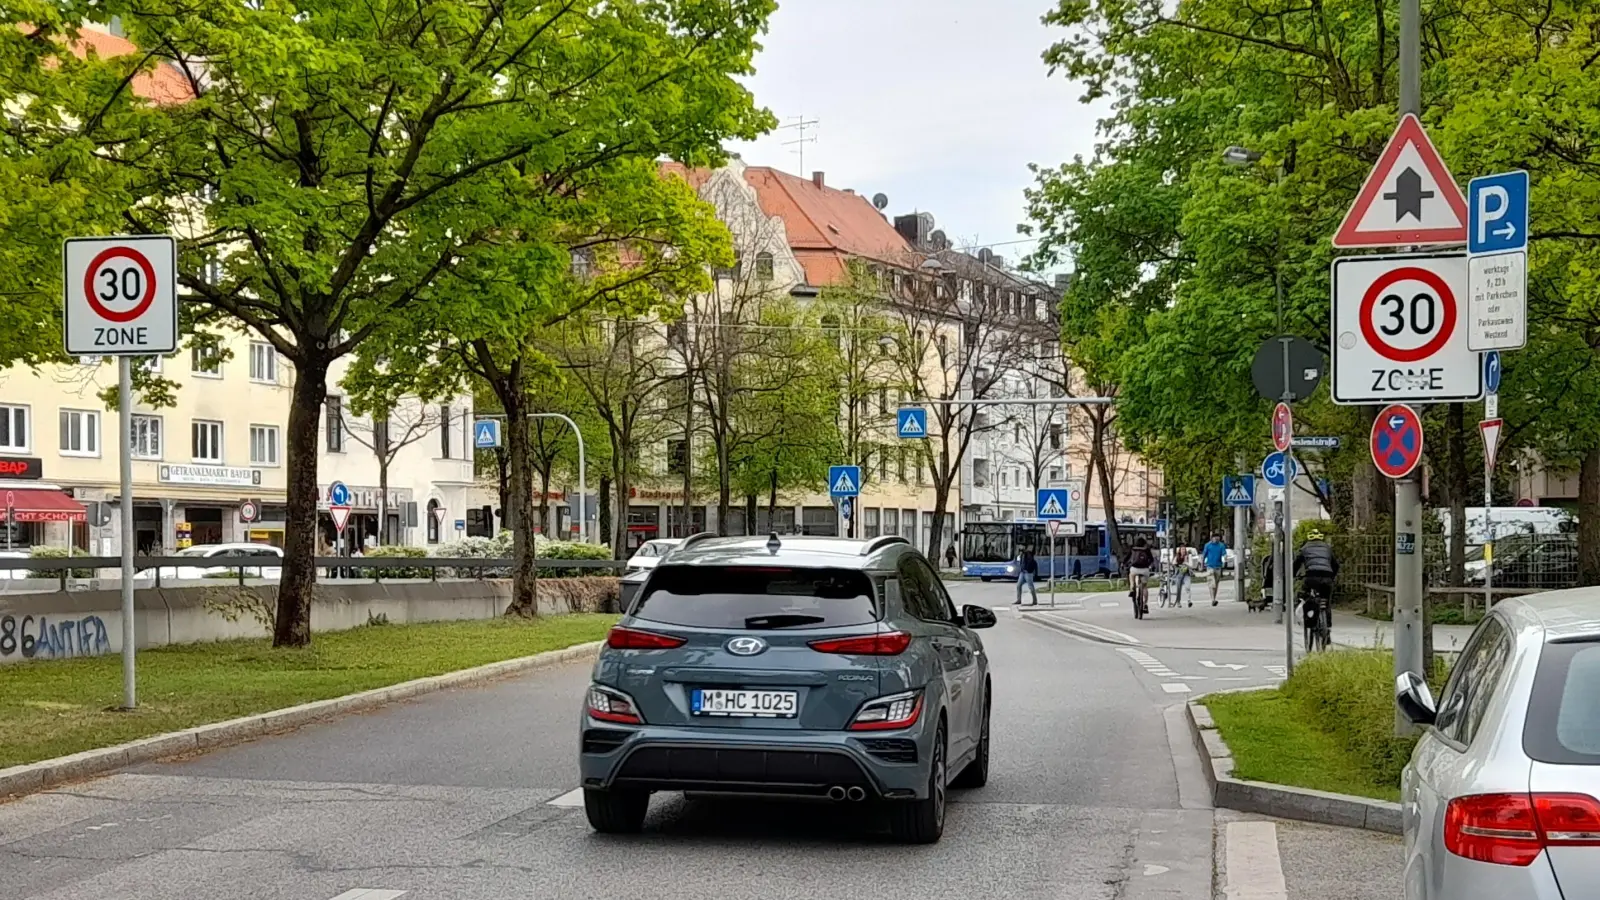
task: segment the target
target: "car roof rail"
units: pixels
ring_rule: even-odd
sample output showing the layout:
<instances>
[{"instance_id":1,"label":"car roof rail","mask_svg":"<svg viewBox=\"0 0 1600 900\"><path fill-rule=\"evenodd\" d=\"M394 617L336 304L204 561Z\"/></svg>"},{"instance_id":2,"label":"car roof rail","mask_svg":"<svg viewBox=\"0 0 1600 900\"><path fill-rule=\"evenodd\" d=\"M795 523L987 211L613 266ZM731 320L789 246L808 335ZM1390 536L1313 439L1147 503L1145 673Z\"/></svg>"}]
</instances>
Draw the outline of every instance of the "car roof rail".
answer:
<instances>
[{"instance_id":1,"label":"car roof rail","mask_svg":"<svg viewBox=\"0 0 1600 900\"><path fill-rule=\"evenodd\" d=\"M884 535L870 539L859 555L866 556L886 546L894 544L904 544L909 545L910 541L899 535Z\"/></svg>"},{"instance_id":2,"label":"car roof rail","mask_svg":"<svg viewBox=\"0 0 1600 900\"><path fill-rule=\"evenodd\" d=\"M691 535L682 540L682 542L670 549L668 555L684 550L701 541L718 536L715 532L703 531Z\"/></svg>"}]
</instances>

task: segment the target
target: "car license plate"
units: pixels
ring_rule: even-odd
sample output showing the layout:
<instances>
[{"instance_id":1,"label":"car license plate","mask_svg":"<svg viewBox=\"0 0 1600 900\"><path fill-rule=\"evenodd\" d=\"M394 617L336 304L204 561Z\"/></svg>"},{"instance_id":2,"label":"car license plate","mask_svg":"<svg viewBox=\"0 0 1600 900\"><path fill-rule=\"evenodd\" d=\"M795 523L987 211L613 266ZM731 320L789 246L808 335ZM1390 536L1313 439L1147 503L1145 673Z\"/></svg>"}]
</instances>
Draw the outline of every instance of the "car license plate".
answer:
<instances>
[{"instance_id":1,"label":"car license plate","mask_svg":"<svg viewBox=\"0 0 1600 900\"><path fill-rule=\"evenodd\" d=\"M692 711L698 715L739 717L794 717L797 713L797 693L792 691L737 690L731 689L695 689L691 695Z\"/></svg>"}]
</instances>

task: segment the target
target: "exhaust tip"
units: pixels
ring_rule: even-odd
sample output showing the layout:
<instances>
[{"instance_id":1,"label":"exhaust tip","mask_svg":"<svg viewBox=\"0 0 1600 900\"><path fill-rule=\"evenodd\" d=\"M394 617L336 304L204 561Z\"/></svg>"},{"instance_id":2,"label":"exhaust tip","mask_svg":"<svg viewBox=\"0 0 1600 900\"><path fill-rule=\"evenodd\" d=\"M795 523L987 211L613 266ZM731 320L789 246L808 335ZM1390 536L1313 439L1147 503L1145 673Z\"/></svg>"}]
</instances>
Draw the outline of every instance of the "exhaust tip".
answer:
<instances>
[{"instance_id":1,"label":"exhaust tip","mask_svg":"<svg viewBox=\"0 0 1600 900\"><path fill-rule=\"evenodd\" d=\"M858 802L864 800L866 795L864 788L857 786L847 788L846 795L849 800Z\"/></svg>"},{"instance_id":2,"label":"exhaust tip","mask_svg":"<svg viewBox=\"0 0 1600 900\"><path fill-rule=\"evenodd\" d=\"M836 785L828 788L826 796L833 801L842 801L846 799L847 793L844 787Z\"/></svg>"}]
</instances>

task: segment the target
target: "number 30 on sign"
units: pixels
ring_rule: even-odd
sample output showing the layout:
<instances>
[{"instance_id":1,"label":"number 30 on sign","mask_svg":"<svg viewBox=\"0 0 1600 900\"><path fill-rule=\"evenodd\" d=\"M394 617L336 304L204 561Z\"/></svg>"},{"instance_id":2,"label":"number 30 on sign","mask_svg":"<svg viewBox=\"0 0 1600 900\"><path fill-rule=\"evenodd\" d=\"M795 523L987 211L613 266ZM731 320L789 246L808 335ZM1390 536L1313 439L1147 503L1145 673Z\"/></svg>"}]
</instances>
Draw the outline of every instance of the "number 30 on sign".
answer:
<instances>
[{"instance_id":1,"label":"number 30 on sign","mask_svg":"<svg viewBox=\"0 0 1600 900\"><path fill-rule=\"evenodd\" d=\"M178 333L176 297L176 242L168 236L118 236L106 238L71 238L64 244L64 331L66 353L77 355L148 355L175 352Z\"/></svg>"},{"instance_id":2,"label":"number 30 on sign","mask_svg":"<svg viewBox=\"0 0 1600 900\"><path fill-rule=\"evenodd\" d=\"M1465 317L1466 255L1454 253L1425 255L1346 257L1333 263L1332 370L1333 400L1346 404L1384 404L1394 402L1435 402L1471 400L1482 396L1481 371L1477 354L1469 350Z\"/></svg>"}]
</instances>

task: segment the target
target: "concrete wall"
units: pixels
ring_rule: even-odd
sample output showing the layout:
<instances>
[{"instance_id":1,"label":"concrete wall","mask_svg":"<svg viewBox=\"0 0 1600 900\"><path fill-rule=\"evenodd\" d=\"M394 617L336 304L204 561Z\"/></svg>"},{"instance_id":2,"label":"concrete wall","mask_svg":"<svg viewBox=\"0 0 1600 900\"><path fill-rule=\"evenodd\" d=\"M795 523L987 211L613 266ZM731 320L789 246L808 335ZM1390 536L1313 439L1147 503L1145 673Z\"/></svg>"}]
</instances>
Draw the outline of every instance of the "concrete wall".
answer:
<instances>
[{"instance_id":1,"label":"concrete wall","mask_svg":"<svg viewBox=\"0 0 1600 900\"><path fill-rule=\"evenodd\" d=\"M121 594L115 590L0 595L0 664L120 653L122 644ZM496 580L444 580L436 582L394 582L316 586L312 609L313 632L344 630L368 624L369 617L384 616L393 624L496 618L510 603L511 582ZM141 649L175 644L266 636L267 629L252 611L268 616L276 603L276 585L245 586L220 584L135 591L135 645ZM540 584L541 611L550 613L600 609L605 594L615 592L616 579L543 579Z\"/></svg>"}]
</instances>

